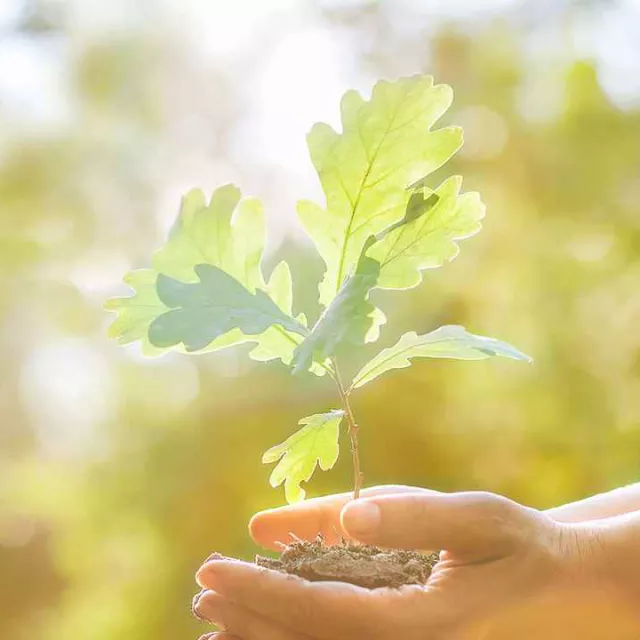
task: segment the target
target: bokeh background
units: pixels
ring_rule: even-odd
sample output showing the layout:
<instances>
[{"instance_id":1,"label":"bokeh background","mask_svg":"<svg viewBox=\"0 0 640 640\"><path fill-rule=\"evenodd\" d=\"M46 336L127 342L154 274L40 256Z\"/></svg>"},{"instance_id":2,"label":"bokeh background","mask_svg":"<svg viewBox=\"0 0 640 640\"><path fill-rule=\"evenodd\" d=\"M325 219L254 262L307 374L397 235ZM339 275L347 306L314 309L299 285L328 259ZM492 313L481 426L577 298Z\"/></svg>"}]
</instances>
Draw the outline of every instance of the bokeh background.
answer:
<instances>
[{"instance_id":1,"label":"bokeh background","mask_svg":"<svg viewBox=\"0 0 640 640\"><path fill-rule=\"evenodd\" d=\"M299 417L336 406L330 382L292 377L282 365L251 363L244 348L200 357L176 355L150 360L106 340L105 298L126 292L120 281L126 270L145 266L174 218L182 191L234 182L266 204L270 232L268 265L285 256L293 264L298 310L316 314L315 285L322 268L295 222L296 199L322 199L308 156L303 135L317 119L337 124L339 97L351 86L367 92L376 79L426 72L455 87L455 104L444 120L465 126L466 146L432 183L453 172L463 174L465 190L480 190L489 208L483 233L464 242L458 260L426 274L420 288L379 298L389 318L377 350L408 330L427 331L449 321L510 341L536 358L533 367L511 362L425 362L387 375L355 394L367 483L413 483L443 490L487 488L541 509L639 479L640 467L640 2L627 1L491 0L296 1L292 0L0 0L0 639L149 640L197 637L202 627L188 615L195 567L213 550L248 558L255 552L245 526L254 511L283 503L282 491L269 488L260 453L292 432ZM318 474L308 488L311 495L349 488L352 477L347 454L332 473Z\"/></svg>"}]
</instances>

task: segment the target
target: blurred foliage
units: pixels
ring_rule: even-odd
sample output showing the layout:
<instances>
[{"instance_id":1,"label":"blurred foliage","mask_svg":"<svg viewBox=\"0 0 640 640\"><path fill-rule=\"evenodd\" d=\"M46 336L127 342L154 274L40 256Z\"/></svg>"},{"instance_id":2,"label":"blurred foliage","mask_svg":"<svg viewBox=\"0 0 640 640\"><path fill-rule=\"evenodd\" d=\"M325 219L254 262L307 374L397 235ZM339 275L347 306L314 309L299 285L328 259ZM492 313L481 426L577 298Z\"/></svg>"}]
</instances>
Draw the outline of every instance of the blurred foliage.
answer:
<instances>
[{"instance_id":1,"label":"blurred foliage","mask_svg":"<svg viewBox=\"0 0 640 640\"><path fill-rule=\"evenodd\" d=\"M243 349L191 359L177 355L150 361L107 341L102 305L128 267L140 267L165 231L166 200L177 206L180 191L192 186L214 187L233 171L244 191L274 202L287 176L238 152L234 135L253 109L243 77L260 62L281 32L254 35L240 61L196 58L170 24L153 30L145 20L121 31L82 31L60 4L39 21L36 7L15 29L30 39L58 38L68 43L64 57L70 117L57 127L27 127L0 101L0 411L0 635L2 639L139 640L196 636L202 627L188 615L195 567L213 550L248 558L255 550L245 530L251 513L282 501L281 493L270 488L259 453L292 434L299 416L331 408L336 403L328 380L292 378L281 365L250 363ZM498 335L535 356L534 367L508 363L423 362L355 393L354 407L362 427L362 456L367 483L413 483L445 490L480 488L500 492L533 506L547 507L638 479L640 440L640 172L640 112L611 103L594 63L574 58L569 42L545 65L531 62L528 24L509 15L430 26L382 2L314 12L314 21L350 43L354 66L364 79L423 71L454 87L456 99L447 121L465 126L466 145L452 168L465 176L464 190L480 190L489 209L483 233L465 244L456 262L426 274L422 285L408 294L383 293L389 318L381 339L386 347L407 329L424 333L443 323L460 323L480 334ZM295 286L310 312L320 268L294 236L281 244L272 259L287 258L300 276ZM319 474L308 489L311 495L348 488L351 474L347 455L330 474ZM576 11L595 10L596 3L562 3L568 32Z\"/></svg>"}]
</instances>

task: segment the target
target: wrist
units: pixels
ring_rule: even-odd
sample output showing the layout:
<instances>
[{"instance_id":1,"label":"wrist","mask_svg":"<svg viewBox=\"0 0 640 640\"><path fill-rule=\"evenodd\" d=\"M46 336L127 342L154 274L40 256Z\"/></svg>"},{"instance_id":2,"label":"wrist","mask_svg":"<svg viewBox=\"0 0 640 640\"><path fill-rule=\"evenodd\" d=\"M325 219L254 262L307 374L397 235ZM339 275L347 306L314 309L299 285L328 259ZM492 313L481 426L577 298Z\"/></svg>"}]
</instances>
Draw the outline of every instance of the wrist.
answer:
<instances>
[{"instance_id":1,"label":"wrist","mask_svg":"<svg viewBox=\"0 0 640 640\"><path fill-rule=\"evenodd\" d=\"M638 583L640 572L640 553L637 549L633 558L629 554L629 534L624 523L609 519L585 523L560 524L559 566L561 578L556 582L556 594L564 594L559 598L566 606L567 611L584 616L600 631L588 637L626 640L640 637L640 588ZM597 626L603 624L606 628L606 633ZM631 540L631 545L637 544Z\"/></svg>"},{"instance_id":2,"label":"wrist","mask_svg":"<svg viewBox=\"0 0 640 640\"><path fill-rule=\"evenodd\" d=\"M622 516L569 526L579 538L578 556L577 560L585 574L586 582L604 597L618 603L640 622L640 543L640 511Z\"/></svg>"},{"instance_id":3,"label":"wrist","mask_svg":"<svg viewBox=\"0 0 640 640\"><path fill-rule=\"evenodd\" d=\"M632 598L637 606L640 601L640 510L622 516L598 522L593 525L598 535L602 540L606 565L602 568L608 581L625 594Z\"/></svg>"}]
</instances>

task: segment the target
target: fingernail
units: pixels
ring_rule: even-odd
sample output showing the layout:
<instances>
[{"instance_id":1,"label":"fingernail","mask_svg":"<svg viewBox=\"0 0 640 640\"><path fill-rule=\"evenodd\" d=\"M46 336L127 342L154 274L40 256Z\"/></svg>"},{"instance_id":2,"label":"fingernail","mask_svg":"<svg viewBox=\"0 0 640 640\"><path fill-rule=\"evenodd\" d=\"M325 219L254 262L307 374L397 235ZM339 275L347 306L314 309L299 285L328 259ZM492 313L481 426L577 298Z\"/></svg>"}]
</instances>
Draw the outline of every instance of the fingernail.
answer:
<instances>
[{"instance_id":1,"label":"fingernail","mask_svg":"<svg viewBox=\"0 0 640 640\"><path fill-rule=\"evenodd\" d=\"M199 601L203 595L207 590L203 589L194 596L192 600L191 611L194 616L200 620L204 622L208 622L209 621L199 613L197 609Z\"/></svg>"},{"instance_id":2,"label":"fingernail","mask_svg":"<svg viewBox=\"0 0 640 640\"><path fill-rule=\"evenodd\" d=\"M379 506L374 502L367 500L359 500L347 504L344 508L342 514L342 520L344 528L348 531L355 534L367 534L375 532L379 528L381 521L381 512Z\"/></svg>"},{"instance_id":3,"label":"fingernail","mask_svg":"<svg viewBox=\"0 0 640 640\"><path fill-rule=\"evenodd\" d=\"M222 631L226 630L225 624L222 618L220 602L218 598L215 597L203 598L199 596L194 606L194 614L201 620L214 624Z\"/></svg>"},{"instance_id":4,"label":"fingernail","mask_svg":"<svg viewBox=\"0 0 640 640\"><path fill-rule=\"evenodd\" d=\"M229 560L222 555L215 553L210 555L198 569L195 576L195 580L198 585L204 589L208 586L203 582L202 578L203 574L209 573L209 570L212 563Z\"/></svg>"}]
</instances>

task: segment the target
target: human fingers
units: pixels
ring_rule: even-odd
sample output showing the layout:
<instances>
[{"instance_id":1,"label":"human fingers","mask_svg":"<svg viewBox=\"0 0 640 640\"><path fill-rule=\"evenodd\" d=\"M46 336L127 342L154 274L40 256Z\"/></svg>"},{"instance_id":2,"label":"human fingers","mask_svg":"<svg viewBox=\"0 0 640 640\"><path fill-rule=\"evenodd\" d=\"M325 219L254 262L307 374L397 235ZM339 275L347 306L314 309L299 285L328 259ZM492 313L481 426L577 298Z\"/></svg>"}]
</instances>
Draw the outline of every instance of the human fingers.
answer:
<instances>
[{"instance_id":1,"label":"human fingers","mask_svg":"<svg viewBox=\"0 0 640 640\"><path fill-rule=\"evenodd\" d=\"M343 493L308 500L296 504L260 512L251 519L249 529L253 538L259 545L274 550L278 549L278 543L286 543L291 541L290 533L303 540L314 540L320 533L328 544L334 544L347 535L340 523L341 508L352 499L353 493ZM411 492L437 493L429 490L400 485L384 485L367 489L362 492L362 497L369 497Z\"/></svg>"},{"instance_id":2,"label":"human fingers","mask_svg":"<svg viewBox=\"0 0 640 640\"><path fill-rule=\"evenodd\" d=\"M374 637L382 625L386 625L389 618L393 619L400 608L395 606L405 597L402 591L370 590L344 583L330 582L309 582L296 577L265 569L244 562L225 560L213 560L201 567L197 574L197 581L203 588L214 591L223 597L297 633L306 634L313 629L314 637L324 639Z\"/></svg>"},{"instance_id":3,"label":"human fingers","mask_svg":"<svg viewBox=\"0 0 640 640\"><path fill-rule=\"evenodd\" d=\"M242 638L242 640L310 640L309 636L293 632L256 613L245 607L234 603L212 591L205 591L200 597L196 605L196 611L199 617L203 618L223 629L234 638ZM226 640L222 639L216 638L216 640Z\"/></svg>"},{"instance_id":4,"label":"human fingers","mask_svg":"<svg viewBox=\"0 0 640 640\"><path fill-rule=\"evenodd\" d=\"M554 526L553 521L543 513L520 505L501 496L482 492L466 492L465 493L443 494L408 493L367 498L346 504L341 514L342 526L350 536L362 542L387 547L414 549L446 550L458 557L463 556L476 561L508 555L518 545Z\"/></svg>"}]
</instances>

